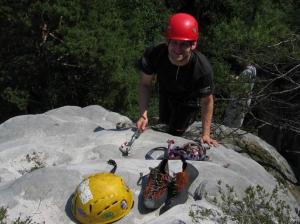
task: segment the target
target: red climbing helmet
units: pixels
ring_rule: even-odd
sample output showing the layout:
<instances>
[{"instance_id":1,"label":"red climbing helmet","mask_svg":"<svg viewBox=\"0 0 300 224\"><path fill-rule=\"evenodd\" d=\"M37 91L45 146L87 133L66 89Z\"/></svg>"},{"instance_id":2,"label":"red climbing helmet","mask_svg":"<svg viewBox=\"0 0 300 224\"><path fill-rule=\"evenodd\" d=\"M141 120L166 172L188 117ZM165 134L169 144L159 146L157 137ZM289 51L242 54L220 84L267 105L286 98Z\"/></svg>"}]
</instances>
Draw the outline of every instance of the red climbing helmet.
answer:
<instances>
[{"instance_id":1,"label":"red climbing helmet","mask_svg":"<svg viewBox=\"0 0 300 224\"><path fill-rule=\"evenodd\" d=\"M166 37L169 41L171 39L175 40L196 41L198 40L199 36L198 24L195 18L192 16L188 14L184 13L179 13L172 15L169 19L166 35Z\"/></svg>"}]
</instances>

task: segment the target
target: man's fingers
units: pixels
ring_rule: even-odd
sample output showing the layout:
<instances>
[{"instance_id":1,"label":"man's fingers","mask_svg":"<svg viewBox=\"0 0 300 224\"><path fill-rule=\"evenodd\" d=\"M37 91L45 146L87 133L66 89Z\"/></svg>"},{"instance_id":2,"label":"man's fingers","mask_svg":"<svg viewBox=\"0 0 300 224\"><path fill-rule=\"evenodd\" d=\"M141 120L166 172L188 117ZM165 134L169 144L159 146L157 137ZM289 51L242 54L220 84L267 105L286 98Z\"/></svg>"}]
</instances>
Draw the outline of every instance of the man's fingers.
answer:
<instances>
[{"instance_id":1,"label":"man's fingers","mask_svg":"<svg viewBox=\"0 0 300 224\"><path fill-rule=\"evenodd\" d=\"M220 145L218 143L215 139L213 144L215 148L216 147Z\"/></svg>"},{"instance_id":2,"label":"man's fingers","mask_svg":"<svg viewBox=\"0 0 300 224\"><path fill-rule=\"evenodd\" d=\"M147 123L144 118L140 118L137 122L136 125L137 129L138 129L143 132L146 128L147 124Z\"/></svg>"},{"instance_id":3,"label":"man's fingers","mask_svg":"<svg viewBox=\"0 0 300 224\"><path fill-rule=\"evenodd\" d=\"M200 142L201 144L205 144L205 143L209 145L210 146L212 146L217 147L218 146L218 142L215 140L211 138L206 138L200 137Z\"/></svg>"},{"instance_id":4,"label":"man's fingers","mask_svg":"<svg viewBox=\"0 0 300 224\"><path fill-rule=\"evenodd\" d=\"M142 131L143 133L145 129L145 125L143 125L141 129Z\"/></svg>"},{"instance_id":5,"label":"man's fingers","mask_svg":"<svg viewBox=\"0 0 300 224\"><path fill-rule=\"evenodd\" d=\"M145 130L147 126L147 123L144 119L141 123L141 128L142 132L145 131Z\"/></svg>"},{"instance_id":6,"label":"man's fingers","mask_svg":"<svg viewBox=\"0 0 300 224\"><path fill-rule=\"evenodd\" d=\"M210 146L218 147L216 146L218 146L218 142L216 140L212 139L210 139Z\"/></svg>"},{"instance_id":7,"label":"man's fingers","mask_svg":"<svg viewBox=\"0 0 300 224\"><path fill-rule=\"evenodd\" d=\"M204 141L202 137L199 138L201 144L204 144Z\"/></svg>"}]
</instances>

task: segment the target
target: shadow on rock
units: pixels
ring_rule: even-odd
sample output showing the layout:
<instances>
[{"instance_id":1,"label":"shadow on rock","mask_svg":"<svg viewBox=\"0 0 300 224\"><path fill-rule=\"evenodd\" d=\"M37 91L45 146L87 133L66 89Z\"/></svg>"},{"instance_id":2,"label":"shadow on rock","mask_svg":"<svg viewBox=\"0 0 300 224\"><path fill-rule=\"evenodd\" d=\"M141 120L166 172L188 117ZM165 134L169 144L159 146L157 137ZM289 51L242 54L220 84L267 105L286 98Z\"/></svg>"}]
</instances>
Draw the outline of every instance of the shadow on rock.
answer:
<instances>
[{"instance_id":1,"label":"shadow on rock","mask_svg":"<svg viewBox=\"0 0 300 224\"><path fill-rule=\"evenodd\" d=\"M72 194L68 199L66 204L65 207L65 211L66 215L70 218L70 220L77 224L80 224L75 218L72 213L72 200L74 196L74 194Z\"/></svg>"},{"instance_id":2,"label":"shadow on rock","mask_svg":"<svg viewBox=\"0 0 300 224\"><path fill-rule=\"evenodd\" d=\"M95 128L94 131L95 132L97 132L105 130L105 129L99 126Z\"/></svg>"}]
</instances>

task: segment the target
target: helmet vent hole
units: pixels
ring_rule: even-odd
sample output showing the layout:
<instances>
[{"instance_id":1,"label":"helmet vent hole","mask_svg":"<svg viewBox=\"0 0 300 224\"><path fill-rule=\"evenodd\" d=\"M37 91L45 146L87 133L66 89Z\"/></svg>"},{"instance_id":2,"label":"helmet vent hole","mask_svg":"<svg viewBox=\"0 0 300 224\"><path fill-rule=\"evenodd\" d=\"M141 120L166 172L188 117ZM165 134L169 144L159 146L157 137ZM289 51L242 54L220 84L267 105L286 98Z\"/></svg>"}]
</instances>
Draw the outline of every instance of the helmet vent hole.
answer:
<instances>
[{"instance_id":1,"label":"helmet vent hole","mask_svg":"<svg viewBox=\"0 0 300 224\"><path fill-rule=\"evenodd\" d=\"M119 201L115 201L111 204L113 205L117 203Z\"/></svg>"},{"instance_id":2,"label":"helmet vent hole","mask_svg":"<svg viewBox=\"0 0 300 224\"><path fill-rule=\"evenodd\" d=\"M103 209L106 210L111 206L107 206Z\"/></svg>"},{"instance_id":3,"label":"helmet vent hole","mask_svg":"<svg viewBox=\"0 0 300 224\"><path fill-rule=\"evenodd\" d=\"M92 211L92 205L89 206L90 212L91 214Z\"/></svg>"},{"instance_id":4,"label":"helmet vent hole","mask_svg":"<svg viewBox=\"0 0 300 224\"><path fill-rule=\"evenodd\" d=\"M126 200L122 200L121 203L121 208L125 210L126 209L128 208L127 201Z\"/></svg>"},{"instance_id":5,"label":"helmet vent hole","mask_svg":"<svg viewBox=\"0 0 300 224\"><path fill-rule=\"evenodd\" d=\"M98 216L102 214L101 213L104 211L101 211L97 213Z\"/></svg>"}]
</instances>

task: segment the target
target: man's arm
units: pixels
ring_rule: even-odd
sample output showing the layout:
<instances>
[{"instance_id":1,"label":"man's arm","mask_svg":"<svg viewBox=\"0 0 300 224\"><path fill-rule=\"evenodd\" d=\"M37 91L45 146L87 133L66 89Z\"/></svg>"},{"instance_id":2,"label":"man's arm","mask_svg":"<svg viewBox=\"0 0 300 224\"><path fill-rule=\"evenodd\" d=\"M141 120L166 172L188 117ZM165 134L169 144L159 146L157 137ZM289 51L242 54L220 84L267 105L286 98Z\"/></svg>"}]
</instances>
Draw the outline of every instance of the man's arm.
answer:
<instances>
[{"instance_id":1,"label":"man's arm","mask_svg":"<svg viewBox=\"0 0 300 224\"><path fill-rule=\"evenodd\" d=\"M213 95L212 94L201 98L201 116L203 131L202 130L202 135L200 138L201 143L208 143L206 144L217 146L217 141L211 138L210 137L210 132L212 120L214 103Z\"/></svg>"},{"instance_id":2,"label":"man's arm","mask_svg":"<svg viewBox=\"0 0 300 224\"><path fill-rule=\"evenodd\" d=\"M148 106L150 98L150 95L152 87L152 82L154 78L154 75L148 75L142 72L140 80L138 87L138 93L139 97L138 99L139 103L140 117L136 124L137 128L143 131L145 130L147 125L148 125Z\"/></svg>"}]
</instances>

